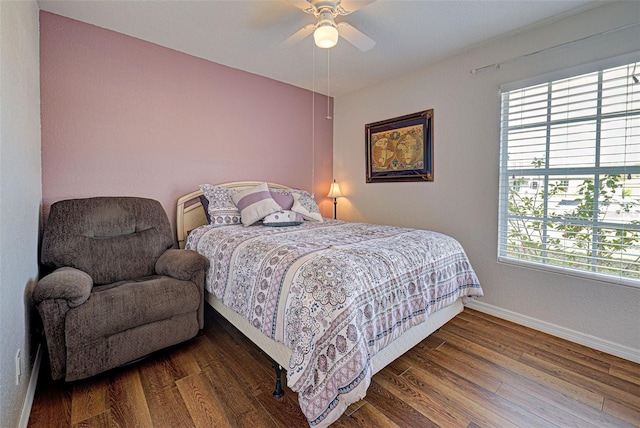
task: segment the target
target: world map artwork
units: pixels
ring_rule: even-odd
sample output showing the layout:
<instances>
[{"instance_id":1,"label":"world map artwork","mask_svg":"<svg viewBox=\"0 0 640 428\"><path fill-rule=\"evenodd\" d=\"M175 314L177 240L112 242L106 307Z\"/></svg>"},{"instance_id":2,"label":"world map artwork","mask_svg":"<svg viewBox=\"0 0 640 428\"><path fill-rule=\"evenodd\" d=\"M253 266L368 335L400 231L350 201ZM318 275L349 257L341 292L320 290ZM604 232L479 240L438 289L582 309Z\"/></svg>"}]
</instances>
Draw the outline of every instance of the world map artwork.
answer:
<instances>
[{"instance_id":1,"label":"world map artwork","mask_svg":"<svg viewBox=\"0 0 640 428\"><path fill-rule=\"evenodd\" d=\"M424 168L423 145L424 138L422 125L416 125L375 133L371 135L371 150L372 172L384 172L414 170Z\"/></svg>"}]
</instances>

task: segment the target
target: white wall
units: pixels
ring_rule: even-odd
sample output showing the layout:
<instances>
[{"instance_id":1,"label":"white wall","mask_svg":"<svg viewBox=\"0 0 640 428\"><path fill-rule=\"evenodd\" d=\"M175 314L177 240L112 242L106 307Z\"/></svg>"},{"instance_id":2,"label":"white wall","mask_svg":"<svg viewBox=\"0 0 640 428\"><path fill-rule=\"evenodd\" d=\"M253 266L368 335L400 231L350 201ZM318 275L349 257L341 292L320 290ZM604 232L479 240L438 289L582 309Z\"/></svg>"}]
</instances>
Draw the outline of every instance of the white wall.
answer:
<instances>
[{"instance_id":1,"label":"white wall","mask_svg":"<svg viewBox=\"0 0 640 428\"><path fill-rule=\"evenodd\" d=\"M35 1L0 1L0 227L0 427L17 427L20 420L32 370L35 350L31 350L30 325L31 316L27 297L38 276L38 242L41 194L39 48L38 9ZM15 356L19 349L21 356L21 375L19 385L15 383Z\"/></svg>"},{"instance_id":2,"label":"white wall","mask_svg":"<svg viewBox=\"0 0 640 428\"><path fill-rule=\"evenodd\" d=\"M546 26L487 43L481 47L380 85L342 96L335 100L334 139L334 174L347 198L337 201L340 219L391 224L436 230L452 235L463 244L479 276L486 295L475 308L640 362L640 288L633 288L497 263L497 254L500 85L634 51L639 49L640 31L638 27L598 37L482 72L471 74L469 70L623 26L640 20L640 2L616 2ZM365 183L364 124L434 108L435 181L431 183Z\"/></svg>"}]
</instances>

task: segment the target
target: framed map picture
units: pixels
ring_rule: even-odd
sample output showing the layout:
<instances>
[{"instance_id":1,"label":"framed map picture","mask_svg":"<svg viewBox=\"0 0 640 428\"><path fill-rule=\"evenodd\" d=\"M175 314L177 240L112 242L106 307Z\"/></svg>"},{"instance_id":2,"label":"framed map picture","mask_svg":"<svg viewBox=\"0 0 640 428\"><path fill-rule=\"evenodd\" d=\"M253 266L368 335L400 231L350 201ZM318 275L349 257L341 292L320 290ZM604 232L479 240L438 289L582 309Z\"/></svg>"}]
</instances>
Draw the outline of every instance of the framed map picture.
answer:
<instances>
[{"instance_id":1,"label":"framed map picture","mask_svg":"<svg viewBox=\"0 0 640 428\"><path fill-rule=\"evenodd\" d=\"M366 161L366 182L413 181L433 181L433 109L428 110L365 125Z\"/></svg>"}]
</instances>

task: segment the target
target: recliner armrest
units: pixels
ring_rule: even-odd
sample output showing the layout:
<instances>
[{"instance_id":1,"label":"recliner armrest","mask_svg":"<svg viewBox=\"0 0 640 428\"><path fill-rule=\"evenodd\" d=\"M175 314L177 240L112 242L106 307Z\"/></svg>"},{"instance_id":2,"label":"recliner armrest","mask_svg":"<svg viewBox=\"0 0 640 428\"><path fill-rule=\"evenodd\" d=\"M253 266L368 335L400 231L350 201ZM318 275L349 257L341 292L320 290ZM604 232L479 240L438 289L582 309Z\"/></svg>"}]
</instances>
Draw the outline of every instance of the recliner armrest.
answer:
<instances>
[{"instance_id":1,"label":"recliner armrest","mask_svg":"<svg viewBox=\"0 0 640 428\"><path fill-rule=\"evenodd\" d=\"M177 279L186 280L190 280L198 271L207 269L209 266L209 262L207 258L192 250L176 249L169 249L163 253L157 261L155 267L156 273L162 275L170 276Z\"/></svg>"},{"instance_id":2,"label":"recliner armrest","mask_svg":"<svg viewBox=\"0 0 640 428\"><path fill-rule=\"evenodd\" d=\"M50 299L63 299L68 301L69 307L75 307L81 305L88 299L93 287L93 280L86 272L70 267L62 267L41 279L34 288L32 296L33 300L37 303Z\"/></svg>"}]
</instances>

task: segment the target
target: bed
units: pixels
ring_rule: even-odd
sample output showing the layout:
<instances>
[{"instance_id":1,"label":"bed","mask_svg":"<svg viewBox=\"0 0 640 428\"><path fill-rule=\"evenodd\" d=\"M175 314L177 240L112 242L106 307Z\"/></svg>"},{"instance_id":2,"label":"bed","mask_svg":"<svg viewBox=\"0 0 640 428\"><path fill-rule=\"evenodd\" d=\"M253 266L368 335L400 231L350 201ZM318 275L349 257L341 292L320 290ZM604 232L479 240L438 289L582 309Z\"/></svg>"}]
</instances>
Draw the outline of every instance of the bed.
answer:
<instances>
[{"instance_id":1,"label":"bed","mask_svg":"<svg viewBox=\"0 0 640 428\"><path fill-rule=\"evenodd\" d=\"M288 386L298 393L298 401L311 426L326 426L337 420L349 405L363 398L373 375L435 331L463 310L463 299L482 296L482 289L464 250L455 239L435 232L318 218L318 214L307 212L301 224L284 227L268 227L258 223L248 227L240 223L236 213L223 212L224 216L208 218L206 213L219 213L216 202L229 196L267 185L271 195L293 195L296 202L311 197L308 193L273 183L242 181L205 187L179 198L177 205L177 236L181 248L190 248L210 258L211 265L207 274L205 298L210 305L269 356L275 362L278 378L280 366L286 369Z\"/></svg>"}]
</instances>

